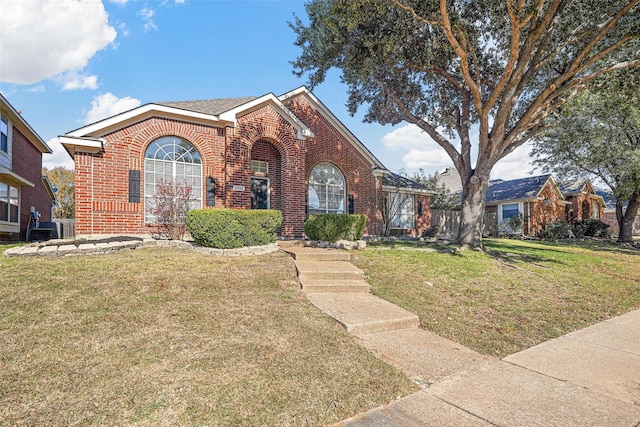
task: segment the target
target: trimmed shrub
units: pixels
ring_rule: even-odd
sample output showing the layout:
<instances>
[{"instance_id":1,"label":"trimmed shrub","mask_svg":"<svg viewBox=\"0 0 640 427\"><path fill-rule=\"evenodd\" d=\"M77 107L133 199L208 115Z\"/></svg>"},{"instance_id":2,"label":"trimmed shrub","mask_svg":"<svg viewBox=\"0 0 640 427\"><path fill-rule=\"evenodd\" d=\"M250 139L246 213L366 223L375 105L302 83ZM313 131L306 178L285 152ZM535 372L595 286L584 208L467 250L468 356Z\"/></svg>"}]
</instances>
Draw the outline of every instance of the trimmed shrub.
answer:
<instances>
[{"instance_id":1,"label":"trimmed shrub","mask_svg":"<svg viewBox=\"0 0 640 427\"><path fill-rule=\"evenodd\" d=\"M436 225L434 225L422 231L422 237L427 238L432 238L437 236L440 232L440 227Z\"/></svg>"},{"instance_id":2,"label":"trimmed shrub","mask_svg":"<svg viewBox=\"0 0 640 427\"><path fill-rule=\"evenodd\" d=\"M578 220L574 222L572 227L574 233L576 237L584 237L607 238L610 236L608 231L609 225L599 220L589 218L587 219Z\"/></svg>"},{"instance_id":3,"label":"trimmed shrub","mask_svg":"<svg viewBox=\"0 0 640 427\"><path fill-rule=\"evenodd\" d=\"M571 224L563 220L559 220L550 223L546 225L544 229L541 233L541 237L545 239L556 240L561 239L565 239L573 236Z\"/></svg>"},{"instance_id":4,"label":"trimmed shrub","mask_svg":"<svg viewBox=\"0 0 640 427\"><path fill-rule=\"evenodd\" d=\"M309 216L304 223L304 229L305 233L310 239L324 241L335 242L339 240L348 240L353 241L361 239L365 228L367 217L361 214L315 214Z\"/></svg>"},{"instance_id":5,"label":"trimmed shrub","mask_svg":"<svg viewBox=\"0 0 640 427\"><path fill-rule=\"evenodd\" d=\"M187 228L195 241L202 246L223 249L229 249L250 246L263 245L275 242L277 238L276 230L282 222L282 215L280 211L270 210L243 210L221 209L201 209L188 211L186 222Z\"/></svg>"}]
</instances>

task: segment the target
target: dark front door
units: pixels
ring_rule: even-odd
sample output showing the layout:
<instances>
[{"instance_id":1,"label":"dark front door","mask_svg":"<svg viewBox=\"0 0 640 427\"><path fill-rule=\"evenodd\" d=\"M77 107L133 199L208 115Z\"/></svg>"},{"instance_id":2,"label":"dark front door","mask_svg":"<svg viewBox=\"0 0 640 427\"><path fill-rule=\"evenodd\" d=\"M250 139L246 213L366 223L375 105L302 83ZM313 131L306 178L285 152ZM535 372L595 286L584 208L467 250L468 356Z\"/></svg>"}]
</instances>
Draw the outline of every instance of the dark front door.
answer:
<instances>
[{"instance_id":1,"label":"dark front door","mask_svg":"<svg viewBox=\"0 0 640 427\"><path fill-rule=\"evenodd\" d=\"M251 178L251 209L269 209L269 180L266 178Z\"/></svg>"}]
</instances>

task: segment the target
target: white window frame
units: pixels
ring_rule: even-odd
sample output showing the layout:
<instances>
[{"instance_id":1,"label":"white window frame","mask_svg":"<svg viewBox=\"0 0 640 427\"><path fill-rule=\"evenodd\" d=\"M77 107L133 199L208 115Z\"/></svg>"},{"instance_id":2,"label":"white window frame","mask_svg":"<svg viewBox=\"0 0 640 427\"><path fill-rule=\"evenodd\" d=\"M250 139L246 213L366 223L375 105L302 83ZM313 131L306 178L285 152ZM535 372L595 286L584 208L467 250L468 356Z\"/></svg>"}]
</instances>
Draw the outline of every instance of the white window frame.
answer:
<instances>
[{"instance_id":1,"label":"white window frame","mask_svg":"<svg viewBox=\"0 0 640 427\"><path fill-rule=\"evenodd\" d=\"M309 177L308 194L308 210L309 214L318 214L333 213L342 214L346 213L346 181L343 173L338 167L331 163L323 162L316 165L311 172ZM331 169L329 178L339 177L341 182L329 182L328 177L321 175L328 170ZM314 177L318 175L321 176L322 181L314 181Z\"/></svg>"},{"instance_id":2,"label":"white window frame","mask_svg":"<svg viewBox=\"0 0 640 427\"><path fill-rule=\"evenodd\" d=\"M415 195L402 192L390 192L388 195L388 200L390 212L394 214L391 219L391 229L411 229L415 228Z\"/></svg>"},{"instance_id":3,"label":"white window frame","mask_svg":"<svg viewBox=\"0 0 640 427\"><path fill-rule=\"evenodd\" d=\"M19 187L15 187L5 182L0 182L0 201L5 197L6 208L0 207L0 209L7 209L2 213L6 214L7 220L0 220L0 231L5 232L20 232L20 226L21 198L21 192ZM14 219L12 217L11 206L15 206L17 212Z\"/></svg>"},{"instance_id":4,"label":"white window frame","mask_svg":"<svg viewBox=\"0 0 640 427\"><path fill-rule=\"evenodd\" d=\"M269 166L268 162L264 161L256 160L251 160L251 172L252 174L261 175L268 175L269 171Z\"/></svg>"},{"instance_id":5,"label":"white window frame","mask_svg":"<svg viewBox=\"0 0 640 427\"><path fill-rule=\"evenodd\" d=\"M3 123L0 123L0 128L6 122L7 140L7 151L0 149L0 165L11 169L12 165L11 158L12 160L12 141L13 127L11 122L7 116L0 114L0 119Z\"/></svg>"},{"instance_id":6,"label":"white window frame","mask_svg":"<svg viewBox=\"0 0 640 427\"><path fill-rule=\"evenodd\" d=\"M518 214L522 216L523 216L524 209L523 204L522 202L519 202L515 203L508 203L500 204L498 208L498 222L500 223L504 221L505 219L503 215L503 210L505 206L509 206L516 205L518 206Z\"/></svg>"},{"instance_id":7,"label":"white window frame","mask_svg":"<svg viewBox=\"0 0 640 427\"><path fill-rule=\"evenodd\" d=\"M153 223L156 219L150 212L151 207L157 185L163 180L167 181L171 180L175 184L182 184L186 182L192 189L192 196L194 200L191 204L191 209L198 209L202 208L202 159L196 147L188 141L174 136L168 136L159 138L150 143L145 152L144 165L144 201L145 205L144 214L145 223ZM164 151L168 157L167 159L160 159L156 156L152 157L148 157L151 146L164 138L168 142L171 138L173 143L174 152ZM192 150L189 156L196 159L200 163L181 161L171 158L172 153L177 153L174 148L180 145L180 141L186 143ZM184 173L179 173L180 168L184 170ZM182 155L178 158L184 158L187 156ZM190 169L191 173L185 173Z\"/></svg>"}]
</instances>

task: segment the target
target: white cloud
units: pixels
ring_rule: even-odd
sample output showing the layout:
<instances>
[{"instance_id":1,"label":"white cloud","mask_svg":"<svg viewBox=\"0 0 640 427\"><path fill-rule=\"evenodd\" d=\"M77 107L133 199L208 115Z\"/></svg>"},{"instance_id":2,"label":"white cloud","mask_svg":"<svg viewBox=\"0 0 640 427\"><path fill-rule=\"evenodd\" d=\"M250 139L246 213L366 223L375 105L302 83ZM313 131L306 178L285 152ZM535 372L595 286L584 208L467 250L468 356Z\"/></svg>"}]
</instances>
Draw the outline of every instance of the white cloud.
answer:
<instances>
[{"instance_id":1,"label":"white cloud","mask_svg":"<svg viewBox=\"0 0 640 427\"><path fill-rule=\"evenodd\" d=\"M145 32L153 30L157 30L158 28L155 23L154 20L155 11L149 7L145 7L138 11L137 15L142 18L144 24L144 28Z\"/></svg>"},{"instance_id":2,"label":"white cloud","mask_svg":"<svg viewBox=\"0 0 640 427\"><path fill-rule=\"evenodd\" d=\"M115 29L108 24L108 16L101 1L89 0L21 0L12 2L11 7L3 8L0 18L0 49L2 56L0 63L0 80L20 84L32 84L52 77L65 71L82 69L96 53L113 42L117 34Z\"/></svg>"},{"instance_id":3,"label":"white cloud","mask_svg":"<svg viewBox=\"0 0 640 427\"><path fill-rule=\"evenodd\" d=\"M53 150L53 154L43 154L43 166L50 170L58 166L62 166L68 169L73 170L75 166L72 158L71 157L60 143L58 138L53 138L47 141L47 145Z\"/></svg>"},{"instance_id":4,"label":"white cloud","mask_svg":"<svg viewBox=\"0 0 640 427\"><path fill-rule=\"evenodd\" d=\"M110 0L111 3L114 3L122 5L126 4L129 0Z\"/></svg>"},{"instance_id":5,"label":"white cloud","mask_svg":"<svg viewBox=\"0 0 640 427\"><path fill-rule=\"evenodd\" d=\"M36 85L38 86L34 86L28 89L27 88L27 92L34 93L39 93L47 91L44 85Z\"/></svg>"},{"instance_id":6,"label":"white cloud","mask_svg":"<svg viewBox=\"0 0 640 427\"><path fill-rule=\"evenodd\" d=\"M97 75L84 75L77 71L70 71L60 75L58 80L62 83L62 90L64 90L96 89L98 87L97 80L98 79Z\"/></svg>"},{"instance_id":7,"label":"white cloud","mask_svg":"<svg viewBox=\"0 0 640 427\"><path fill-rule=\"evenodd\" d=\"M390 151L397 152L404 152L402 159L405 168L409 171L423 169L429 175L453 166L453 162L443 149L429 136L417 126L409 124L393 130L382 137L383 146ZM498 162L494 167L490 176L494 179L514 179L528 176L533 168L530 164L531 145L527 143L515 150L505 158ZM477 143L472 143L471 159L477 158ZM476 142L478 137L477 128L471 136L471 140Z\"/></svg>"},{"instance_id":8,"label":"white cloud","mask_svg":"<svg viewBox=\"0 0 640 427\"><path fill-rule=\"evenodd\" d=\"M137 107L142 103L137 99L130 97L119 98L108 92L97 96L91 101L91 109L85 113L84 122L86 124L94 123L98 121Z\"/></svg>"},{"instance_id":9,"label":"white cloud","mask_svg":"<svg viewBox=\"0 0 640 427\"><path fill-rule=\"evenodd\" d=\"M508 180L521 178L532 175L533 168L530 164L531 160L530 155L532 148L532 144L528 142L515 150L497 163L494 167L491 174L491 179L501 179Z\"/></svg>"}]
</instances>

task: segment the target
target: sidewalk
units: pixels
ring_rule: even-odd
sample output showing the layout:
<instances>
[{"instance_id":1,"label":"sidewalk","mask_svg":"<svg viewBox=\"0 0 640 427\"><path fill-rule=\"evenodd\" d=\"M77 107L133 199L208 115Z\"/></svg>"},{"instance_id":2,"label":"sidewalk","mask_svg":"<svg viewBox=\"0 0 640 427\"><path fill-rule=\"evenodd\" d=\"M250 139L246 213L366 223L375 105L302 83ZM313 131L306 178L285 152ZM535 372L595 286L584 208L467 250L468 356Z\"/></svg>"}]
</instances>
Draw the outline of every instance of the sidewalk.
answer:
<instances>
[{"instance_id":1,"label":"sidewalk","mask_svg":"<svg viewBox=\"0 0 640 427\"><path fill-rule=\"evenodd\" d=\"M294 256L303 290L311 302L338 321L367 348L383 360L399 369L421 386L423 390L339 423L335 427L396 426L403 427L440 426L640 426L640 309L500 359L482 355L461 345L419 328L415 315L370 294L363 274L349 262L346 251L289 247L284 249Z\"/></svg>"}]
</instances>

